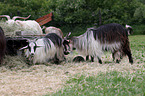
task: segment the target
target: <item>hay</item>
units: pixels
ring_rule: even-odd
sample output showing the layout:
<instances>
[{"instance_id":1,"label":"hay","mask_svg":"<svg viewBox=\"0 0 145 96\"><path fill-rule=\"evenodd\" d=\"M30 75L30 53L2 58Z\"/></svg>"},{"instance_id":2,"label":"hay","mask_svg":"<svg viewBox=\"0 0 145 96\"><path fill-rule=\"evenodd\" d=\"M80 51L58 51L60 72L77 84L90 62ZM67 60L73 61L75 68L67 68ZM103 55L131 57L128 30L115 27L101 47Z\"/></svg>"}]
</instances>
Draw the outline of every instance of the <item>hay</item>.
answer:
<instances>
[{"instance_id":1,"label":"hay","mask_svg":"<svg viewBox=\"0 0 145 96\"><path fill-rule=\"evenodd\" d=\"M24 57L18 56L5 56L4 61L2 65L3 67L4 65L7 69L14 70L20 70L24 68L28 68L28 64L26 64L25 59Z\"/></svg>"}]
</instances>

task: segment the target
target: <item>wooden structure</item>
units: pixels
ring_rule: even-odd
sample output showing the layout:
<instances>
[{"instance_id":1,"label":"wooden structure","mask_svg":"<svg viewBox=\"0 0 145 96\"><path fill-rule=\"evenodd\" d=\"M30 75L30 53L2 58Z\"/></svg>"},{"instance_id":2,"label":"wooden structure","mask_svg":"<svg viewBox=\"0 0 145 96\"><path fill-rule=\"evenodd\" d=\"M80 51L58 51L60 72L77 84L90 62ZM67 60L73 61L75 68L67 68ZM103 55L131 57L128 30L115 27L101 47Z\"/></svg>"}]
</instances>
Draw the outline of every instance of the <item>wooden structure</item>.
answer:
<instances>
[{"instance_id":1,"label":"wooden structure","mask_svg":"<svg viewBox=\"0 0 145 96\"><path fill-rule=\"evenodd\" d=\"M35 21L39 23L40 27L41 26L51 21L52 21L53 17L53 13L52 12L48 14L35 20Z\"/></svg>"}]
</instances>

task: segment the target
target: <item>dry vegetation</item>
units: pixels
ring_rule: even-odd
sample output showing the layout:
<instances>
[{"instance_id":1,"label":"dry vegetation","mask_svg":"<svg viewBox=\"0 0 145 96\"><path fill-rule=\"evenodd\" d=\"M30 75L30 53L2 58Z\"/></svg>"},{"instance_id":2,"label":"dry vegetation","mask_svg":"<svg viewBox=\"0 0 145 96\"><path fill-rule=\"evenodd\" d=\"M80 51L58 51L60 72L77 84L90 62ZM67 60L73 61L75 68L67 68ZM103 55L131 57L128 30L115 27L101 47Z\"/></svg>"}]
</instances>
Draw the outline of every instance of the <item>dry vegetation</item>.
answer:
<instances>
[{"instance_id":1,"label":"dry vegetation","mask_svg":"<svg viewBox=\"0 0 145 96\"><path fill-rule=\"evenodd\" d=\"M111 54L109 53L108 53L102 57L102 59L104 63L102 64L98 64L97 59L95 59L96 61L92 63L92 62L75 63L71 61L74 57L74 54L76 55L76 53L75 53L67 56L67 61L63 62L59 65L51 64L47 64L31 65L31 66L25 63L24 61L24 57L18 56L6 56L4 60L4 64L0 67L0 95L9 96L38 96L36 95L40 96L44 95L48 93L55 92L64 86L66 80L68 80L68 78L74 76L75 74L92 75L97 75L97 73L102 72L113 71L117 70L118 71L130 71L131 73L136 71L136 69L138 69L142 68L143 64L143 63L138 64L138 60L136 60L134 61L134 65L132 65L128 63L128 59L126 58L123 59L120 64L115 64L112 60Z\"/></svg>"}]
</instances>

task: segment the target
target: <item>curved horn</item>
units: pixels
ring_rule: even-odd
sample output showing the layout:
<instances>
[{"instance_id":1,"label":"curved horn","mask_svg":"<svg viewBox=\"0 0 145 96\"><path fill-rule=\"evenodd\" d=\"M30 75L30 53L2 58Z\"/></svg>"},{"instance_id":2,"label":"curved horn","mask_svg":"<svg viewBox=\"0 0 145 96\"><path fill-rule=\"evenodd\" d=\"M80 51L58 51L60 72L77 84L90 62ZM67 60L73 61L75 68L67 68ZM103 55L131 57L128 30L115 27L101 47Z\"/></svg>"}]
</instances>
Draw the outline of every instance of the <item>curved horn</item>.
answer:
<instances>
[{"instance_id":1,"label":"curved horn","mask_svg":"<svg viewBox=\"0 0 145 96\"><path fill-rule=\"evenodd\" d=\"M69 37L71 34L71 32L70 32L63 38L65 39L69 38Z\"/></svg>"},{"instance_id":2,"label":"curved horn","mask_svg":"<svg viewBox=\"0 0 145 96\"><path fill-rule=\"evenodd\" d=\"M129 28L133 28L131 26L126 24L126 26L124 27Z\"/></svg>"},{"instance_id":3,"label":"curved horn","mask_svg":"<svg viewBox=\"0 0 145 96\"><path fill-rule=\"evenodd\" d=\"M47 26L44 26L43 25L42 30L47 28L45 27Z\"/></svg>"},{"instance_id":4,"label":"curved horn","mask_svg":"<svg viewBox=\"0 0 145 96\"><path fill-rule=\"evenodd\" d=\"M0 15L0 17L6 17L9 21L11 19L9 15Z\"/></svg>"},{"instance_id":5,"label":"curved horn","mask_svg":"<svg viewBox=\"0 0 145 96\"><path fill-rule=\"evenodd\" d=\"M29 47L27 46L20 48L19 50L27 49Z\"/></svg>"},{"instance_id":6,"label":"curved horn","mask_svg":"<svg viewBox=\"0 0 145 96\"><path fill-rule=\"evenodd\" d=\"M11 19L13 20L18 19L16 18L24 19L24 20L29 18L31 15L27 16L29 17L25 17L15 16Z\"/></svg>"}]
</instances>

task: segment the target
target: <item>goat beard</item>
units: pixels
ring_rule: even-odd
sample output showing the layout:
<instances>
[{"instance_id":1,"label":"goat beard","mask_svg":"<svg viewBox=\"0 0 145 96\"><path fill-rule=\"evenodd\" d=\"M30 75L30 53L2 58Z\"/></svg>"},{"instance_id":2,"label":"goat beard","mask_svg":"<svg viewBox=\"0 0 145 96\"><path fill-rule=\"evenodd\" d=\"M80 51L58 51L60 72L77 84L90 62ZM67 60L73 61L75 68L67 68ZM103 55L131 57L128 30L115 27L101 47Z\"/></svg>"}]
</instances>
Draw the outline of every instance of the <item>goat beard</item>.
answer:
<instances>
[{"instance_id":1,"label":"goat beard","mask_svg":"<svg viewBox=\"0 0 145 96\"><path fill-rule=\"evenodd\" d=\"M33 62L34 56L29 56L27 59L29 63L29 64L33 64Z\"/></svg>"}]
</instances>

